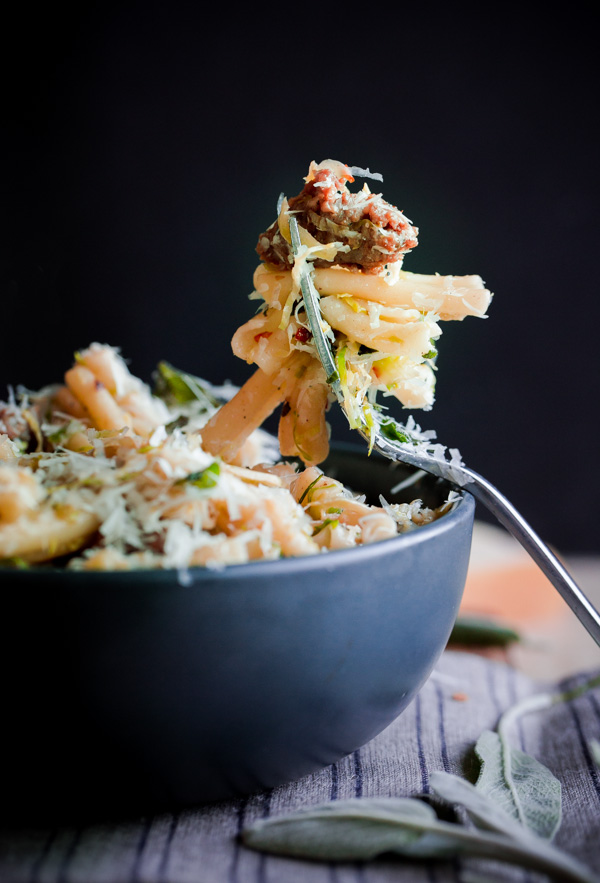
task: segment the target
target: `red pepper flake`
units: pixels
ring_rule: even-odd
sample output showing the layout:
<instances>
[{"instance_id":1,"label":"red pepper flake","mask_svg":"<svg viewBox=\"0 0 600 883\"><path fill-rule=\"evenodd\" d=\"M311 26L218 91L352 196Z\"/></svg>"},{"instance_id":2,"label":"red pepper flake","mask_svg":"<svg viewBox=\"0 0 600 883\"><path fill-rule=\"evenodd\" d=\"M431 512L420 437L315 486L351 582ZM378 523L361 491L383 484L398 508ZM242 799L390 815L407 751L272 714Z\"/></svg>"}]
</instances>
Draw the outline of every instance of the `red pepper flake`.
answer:
<instances>
[{"instance_id":1,"label":"red pepper flake","mask_svg":"<svg viewBox=\"0 0 600 883\"><path fill-rule=\"evenodd\" d=\"M467 694L462 692L455 692L457 693L453 693L451 698L456 701L463 702L468 701L469 698Z\"/></svg>"},{"instance_id":2,"label":"red pepper flake","mask_svg":"<svg viewBox=\"0 0 600 883\"><path fill-rule=\"evenodd\" d=\"M254 340L257 342L262 338L267 338L271 336L272 332L266 331L265 331L254 336Z\"/></svg>"},{"instance_id":3,"label":"red pepper flake","mask_svg":"<svg viewBox=\"0 0 600 883\"><path fill-rule=\"evenodd\" d=\"M297 341L301 343L306 343L312 336L309 330L302 326L300 326L295 333L294 336Z\"/></svg>"}]
</instances>

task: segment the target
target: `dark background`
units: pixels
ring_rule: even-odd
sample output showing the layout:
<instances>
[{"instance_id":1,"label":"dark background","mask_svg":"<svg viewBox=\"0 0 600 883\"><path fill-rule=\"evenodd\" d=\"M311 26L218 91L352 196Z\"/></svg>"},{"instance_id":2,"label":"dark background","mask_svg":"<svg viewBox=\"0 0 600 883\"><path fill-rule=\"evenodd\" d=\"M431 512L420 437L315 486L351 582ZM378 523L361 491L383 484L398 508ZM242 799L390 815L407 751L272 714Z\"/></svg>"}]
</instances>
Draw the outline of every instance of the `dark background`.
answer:
<instances>
[{"instance_id":1,"label":"dark background","mask_svg":"<svg viewBox=\"0 0 600 883\"><path fill-rule=\"evenodd\" d=\"M250 302L257 236L274 218L278 193L296 194L312 159L334 158L384 174L383 194L420 228L420 245L403 264L409 271L481 275L495 296L487 319L442 324L436 405L415 419L502 489L545 538L564 552L598 552L600 476L596 430L600 381L598 346L598 211L597 56L590 3L562 9L563 19L531 16L526 23L507 8L468 17L427 8L421 16L378 8L246 6L240 11L181 3L26 5L3 15L2 210L0 380L35 388L60 378L76 350L95 340L120 346L133 372L147 380L161 357L215 382L243 382L252 370L232 356L229 342L234 329L254 313ZM348 438L343 421L332 415L335 437Z\"/></svg>"}]
</instances>

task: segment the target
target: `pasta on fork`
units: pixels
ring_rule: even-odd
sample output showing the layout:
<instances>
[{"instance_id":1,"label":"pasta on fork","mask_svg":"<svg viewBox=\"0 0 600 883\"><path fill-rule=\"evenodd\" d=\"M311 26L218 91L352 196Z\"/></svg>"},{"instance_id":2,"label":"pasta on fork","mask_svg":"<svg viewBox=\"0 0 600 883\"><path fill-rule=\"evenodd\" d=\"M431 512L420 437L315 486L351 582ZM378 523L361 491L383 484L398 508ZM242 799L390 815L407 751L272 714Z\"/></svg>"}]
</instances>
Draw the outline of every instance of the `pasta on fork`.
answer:
<instances>
[{"instance_id":1,"label":"pasta on fork","mask_svg":"<svg viewBox=\"0 0 600 883\"><path fill-rule=\"evenodd\" d=\"M257 248L261 261L255 272L252 298L261 301L259 313L237 330L231 343L235 354L257 368L245 386L208 424L204 436L207 449L230 456L256 426L282 404L278 436L283 456L298 456L308 465L320 464L328 454L329 436L325 415L330 401L329 387L315 349L302 301L299 276L302 264L308 261L320 299L323 326L332 342L344 395L344 407L353 427L369 423L379 393L397 399L404 408L430 410L434 400L437 342L442 332L440 322L485 316L491 297L479 276L418 275L401 270L405 254L417 245L418 231L402 213L365 185L356 193L347 188L356 176L380 178L366 170L351 168L334 160L311 164L303 190L295 198L280 200L277 220L260 236ZM303 250L296 258L292 251L289 224L291 214L297 218Z\"/></svg>"}]
</instances>

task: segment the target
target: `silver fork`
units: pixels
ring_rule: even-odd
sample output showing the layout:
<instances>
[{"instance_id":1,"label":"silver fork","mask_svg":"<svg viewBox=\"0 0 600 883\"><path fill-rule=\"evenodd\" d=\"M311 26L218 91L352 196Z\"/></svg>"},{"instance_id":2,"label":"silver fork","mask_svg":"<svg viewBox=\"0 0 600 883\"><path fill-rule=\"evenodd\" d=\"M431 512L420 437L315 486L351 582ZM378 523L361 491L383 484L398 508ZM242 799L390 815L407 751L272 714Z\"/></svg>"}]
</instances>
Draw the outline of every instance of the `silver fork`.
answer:
<instances>
[{"instance_id":1,"label":"silver fork","mask_svg":"<svg viewBox=\"0 0 600 883\"><path fill-rule=\"evenodd\" d=\"M374 427L363 427L358 430L374 449L390 460L403 462L455 484L471 494L486 507L525 549L554 586L596 643L600 646L600 615L596 609L557 558L522 516L501 492L485 478L465 465L449 459L439 453L440 446L428 446L419 438L394 422L383 424L377 413L373 413ZM335 359L322 327L318 293L313 282L311 273L305 263L301 272L301 287L305 309L315 345L329 385L345 413L344 400ZM297 256L302 247L296 217L290 216L290 229L293 253ZM383 425L397 427L400 440L388 437L382 429Z\"/></svg>"}]
</instances>

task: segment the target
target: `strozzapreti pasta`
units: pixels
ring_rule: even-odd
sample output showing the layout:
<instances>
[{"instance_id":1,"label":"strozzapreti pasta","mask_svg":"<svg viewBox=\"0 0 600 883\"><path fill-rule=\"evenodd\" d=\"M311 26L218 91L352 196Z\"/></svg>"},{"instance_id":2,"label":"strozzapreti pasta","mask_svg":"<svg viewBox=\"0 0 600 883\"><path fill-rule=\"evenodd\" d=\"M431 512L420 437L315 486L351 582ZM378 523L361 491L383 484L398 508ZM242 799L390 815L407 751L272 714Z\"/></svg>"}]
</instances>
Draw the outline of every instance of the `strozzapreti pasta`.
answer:
<instances>
[{"instance_id":1,"label":"strozzapreti pasta","mask_svg":"<svg viewBox=\"0 0 600 883\"><path fill-rule=\"evenodd\" d=\"M253 560L305 555L377 541L440 516L453 502L432 511L419 503L373 506L314 466L299 469L297 464L279 461L274 438L256 429L232 457L215 456L203 449L202 430L221 405L220 391L162 362L158 368L156 393L132 374L116 348L95 343L77 354L74 365L65 372L65 382L0 403L0 566L25 566L53 562L69 568L111 570L153 568L221 567Z\"/></svg>"},{"instance_id":2,"label":"strozzapreti pasta","mask_svg":"<svg viewBox=\"0 0 600 883\"><path fill-rule=\"evenodd\" d=\"M329 433L325 415L332 396L318 358L302 302L300 283L301 266L308 261L320 299L322 323L334 349L344 400L344 410L353 428L373 426L373 408L382 409L378 394L395 399L405 408L430 410L434 400L437 342L442 332L440 323L484 316L492 297L479 276L421 275L402 271L403 258L417 243L418 232L405 215L366 186L356 193L347 188L356 176L380 178L366 170L351 168L334 160L311 164L301 193L290 200L281 198L276 222L260 236L257 250L262 260L255 272L252 298L260 302L259 312L235 332L232 342L234 354L257 367L245 386L209 423L204 434L205 446L214 453L233 452L268 413L283 404L279 424L279 441L282 455L299 457L308 465L323 462L329 450ZM302 248L297 258L292 252L289 224L292 213L298 222Z\"/></svg>"}]
</instances>

